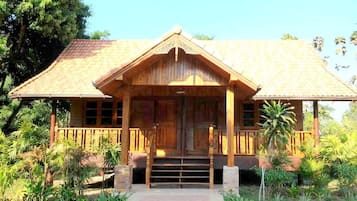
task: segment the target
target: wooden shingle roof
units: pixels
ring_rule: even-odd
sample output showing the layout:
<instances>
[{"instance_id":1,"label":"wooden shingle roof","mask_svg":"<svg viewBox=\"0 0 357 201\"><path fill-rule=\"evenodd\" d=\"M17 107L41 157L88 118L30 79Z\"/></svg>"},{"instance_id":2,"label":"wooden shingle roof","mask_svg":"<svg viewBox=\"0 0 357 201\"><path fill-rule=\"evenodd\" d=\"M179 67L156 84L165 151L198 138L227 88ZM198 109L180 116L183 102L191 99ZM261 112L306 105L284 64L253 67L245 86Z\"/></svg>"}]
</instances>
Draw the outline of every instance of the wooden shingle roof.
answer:
<instances>
[{"instance_id":1,"label":"wooden shingle roof","mask_svg":"<svg viewBox=\"0 0 357 201\"><path fill-rule=\"evenodd\" d=\"M261 87L252 99L286 99L309 100L357 100L357 94L356 89L342 81L328 71L326 66L312 46L310 42L299 40L285 40L257 41L224 40L198 41L183 32L179 32L185 37L203 49L250 82ZM141 54L154 45L160 42L161 39L157 41L145 40L73 40L55 61L46 70L17 87L10 92L11 97L16 98L64 98L87 97L108 97L94 86L94 82L113 72L117 72L119 68L134 60Z\"/></svg>"}]
</instances>

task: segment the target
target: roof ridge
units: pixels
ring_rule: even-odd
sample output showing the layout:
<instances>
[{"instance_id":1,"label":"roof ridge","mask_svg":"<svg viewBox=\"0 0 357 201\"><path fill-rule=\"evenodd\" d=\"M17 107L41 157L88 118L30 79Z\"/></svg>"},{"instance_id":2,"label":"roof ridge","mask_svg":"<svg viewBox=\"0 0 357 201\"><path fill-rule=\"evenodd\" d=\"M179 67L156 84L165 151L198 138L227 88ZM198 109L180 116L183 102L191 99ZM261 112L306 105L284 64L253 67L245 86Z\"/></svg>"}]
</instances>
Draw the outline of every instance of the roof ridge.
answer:
<instances>
[{"instance_id":1,"label":"roof ridge","mask_svg":"<svg viewBox=\"0 0 357 201\"><path fill-rule=\"evenodd\" d=\"M48 68L47 68L33 77L32 77L10 91L9 94L12 98L17 98L16 94L15 96L14 94L21 89L25 87L36 80L43 75L51 71L56 65L64 55L64 54L69 47L70 47L74 44L74 40L72 40L62 51L55 59Z\"/></svg>"}]
</instances>

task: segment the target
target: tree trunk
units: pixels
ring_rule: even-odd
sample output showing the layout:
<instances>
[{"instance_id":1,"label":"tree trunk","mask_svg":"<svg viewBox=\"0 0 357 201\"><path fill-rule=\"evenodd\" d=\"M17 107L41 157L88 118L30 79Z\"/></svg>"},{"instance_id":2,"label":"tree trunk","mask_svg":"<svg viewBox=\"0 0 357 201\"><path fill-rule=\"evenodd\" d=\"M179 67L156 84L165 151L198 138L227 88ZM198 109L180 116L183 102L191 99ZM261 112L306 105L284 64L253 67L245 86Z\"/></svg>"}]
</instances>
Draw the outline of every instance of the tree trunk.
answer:
<instances>
[{"instance_id":1,"label":"tree trunk","mask_svg":"<svg viewBox=\"0 0 357 201\"><path fill-rule=\"evenodd\" d=\"M11 114L8 119L7 119L5 124L2 129L6 136L7 134L7 137L10 133L10 128L11 124L20 110L23 105L23 100L21 100L19 104L16 108L14 108Z\"/></svg>"}]
</instances>

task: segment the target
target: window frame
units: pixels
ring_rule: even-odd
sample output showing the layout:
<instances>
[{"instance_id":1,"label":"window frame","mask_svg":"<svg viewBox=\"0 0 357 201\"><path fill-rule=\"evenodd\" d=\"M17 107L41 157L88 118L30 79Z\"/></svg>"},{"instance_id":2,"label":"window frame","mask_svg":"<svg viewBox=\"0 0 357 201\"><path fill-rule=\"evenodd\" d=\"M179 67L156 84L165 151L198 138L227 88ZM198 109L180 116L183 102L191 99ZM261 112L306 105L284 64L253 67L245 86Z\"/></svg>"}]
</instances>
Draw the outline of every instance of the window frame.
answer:
<instances>
[{"instance_id":1,"label":"window frame","mask_svg":"<svg viewBox=\"0 0 357 201\"><path fill-rule=\"evenodd\" d=\"M259 105L264 104L264 102L260 101L242 101L240 102L239 103L239 126L241 130L247 130L252 129L256 130L262 128L258 124L260 120L260 116L261 114ZM254 118L253 116L254 121L254 125L252 126L244 126L244 105L246 104L253 104L254 106Z\"/></svg>"},{"instance_id":2,"label":"window frame","mask_svg":"<svg viewBox=\"0 0 357 201\"><path fill-rule=\"evenodd\" d=\"M87 100L83 101L83 120L82 124L84 127L93 128L108 128L112 127L115 128L119 128L123 125L118 124L117 121L119 115L122 119L122 114L118 114L118 103L122 102L122 100L112 99L102 99L100 100L97 99L93 100ZM87 124L87 103L89 102L96 102L97 105L96 110L96 123L94 124ZM102 120L103 118L103 109L102 104L105 102L110 102L112 103L111 112L112 110L111 120L111 124L103 124Z\"/></svg>"}]
</instances>

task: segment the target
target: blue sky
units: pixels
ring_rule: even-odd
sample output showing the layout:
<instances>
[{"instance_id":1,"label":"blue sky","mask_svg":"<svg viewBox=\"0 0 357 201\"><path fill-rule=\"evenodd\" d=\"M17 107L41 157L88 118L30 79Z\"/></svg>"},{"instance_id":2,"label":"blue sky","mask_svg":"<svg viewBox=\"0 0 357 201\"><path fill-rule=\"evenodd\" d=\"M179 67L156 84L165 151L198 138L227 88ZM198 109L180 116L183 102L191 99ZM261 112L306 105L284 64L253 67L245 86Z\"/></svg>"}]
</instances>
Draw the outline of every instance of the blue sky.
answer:
<instances>
[{"instance_id":1,"label":"blue sky","mask_svg":"<svg viewBox=\"0 0 357 201\"><path fill-rule=\"evenodd\" d=\"M210 0L203 1L199 0L129 0L83 0L91 7L92 16L88 20L88 33L98 30L106 30L111 34L108 39L156 39L176 25L182 26L185 31L192 34L200 33L215 36L215 39L278 39L285 33L291 33L299 38L311 41L314 36L321 35L325 40L325 47L320 56L329 56L329 68L343 80L348 81L352 75L357 73L356 48L348 44L348 51L345 57L335 55L334 37L339 36L349 38L352 33L357 30L357 0L351 0L326 1L320 0L297 0L293 1L285 0L222 0L218 1ZM339 119L347 104L331 103L336 109L334 116ZM337 71L334 68L335 64L351 65L350 69Z\"/></svg>"}]
</instances>

